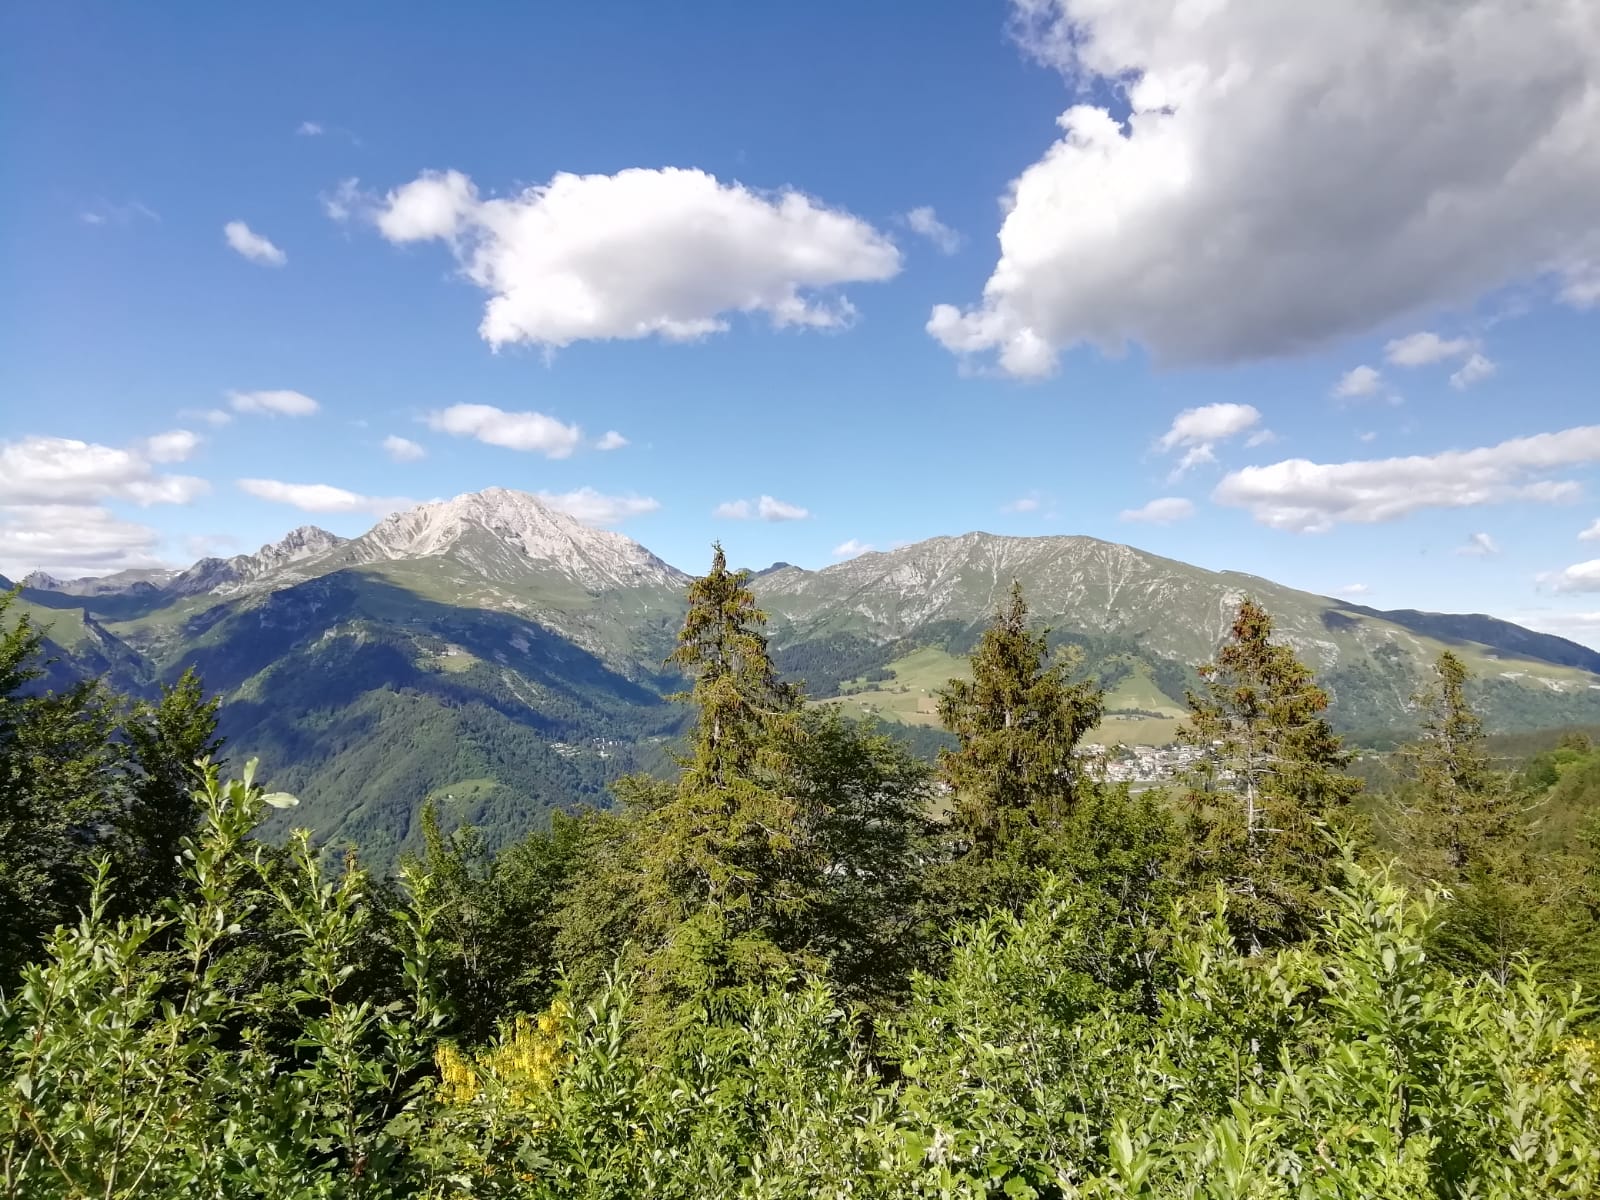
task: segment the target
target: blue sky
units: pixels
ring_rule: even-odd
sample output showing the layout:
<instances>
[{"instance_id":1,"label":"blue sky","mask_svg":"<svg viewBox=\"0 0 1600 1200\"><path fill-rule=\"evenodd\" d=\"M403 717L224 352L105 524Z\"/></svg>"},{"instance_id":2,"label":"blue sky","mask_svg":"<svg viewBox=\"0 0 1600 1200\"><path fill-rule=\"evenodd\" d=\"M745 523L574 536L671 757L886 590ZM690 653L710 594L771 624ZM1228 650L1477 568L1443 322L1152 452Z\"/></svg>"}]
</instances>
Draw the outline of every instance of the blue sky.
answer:
<instances>
[{"instance_id":1,"label":"blue sky","mask_svg":"<svg viewBox=\"0 0 1600 1200\"><path fill-rule=\"evenodd\" d=\"M850 550L967 531L1088 534L1383 607L1488 611L1600 645L1600 16L1567 0L1473 0L1448 27L1426 6L1363 0L1285 21L1274 4L1220 5L1193 27L1177 0L971 0L917 5L142 5L22 2L0 14L0 110L6 114L0 240L0 571L81 574L252 548L303 522L354 535L387 506L500 485L540 492L694 570L719 536L738 562L824 565Z\"/></svg>"}]
</instances>

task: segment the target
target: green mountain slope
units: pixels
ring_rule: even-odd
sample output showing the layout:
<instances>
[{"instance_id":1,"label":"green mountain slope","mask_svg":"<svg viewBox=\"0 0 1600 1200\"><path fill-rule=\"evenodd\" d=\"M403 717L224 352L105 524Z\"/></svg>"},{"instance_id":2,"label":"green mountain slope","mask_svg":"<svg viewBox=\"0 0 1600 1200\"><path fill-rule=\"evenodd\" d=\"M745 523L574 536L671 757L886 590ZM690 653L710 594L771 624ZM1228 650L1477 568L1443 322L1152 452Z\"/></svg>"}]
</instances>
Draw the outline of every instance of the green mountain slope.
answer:
<instances>
[{"instance_id":1,"label":"green mountain slope","mask_svg":"<svg viewBox=\"0 0 1600 1200\"><path fill-rule=\"evenodd\" d=\"M302 797L291 818L333 841L356 840L379 865L415 841L417 811L430 795L501 842L539 823L555 806L604 797L606 786L625 771L662 768L685 717L664 698L682 683L662 668L683 613L685 576L624 536L587 528L522 493L493 489L397 514L352 540L306 526L252 555L204 560L183 572L89 585L76 581L23 589L23 608L48 627L61 656L50 683L101 673L126 690L145 691L193 666L223 699L222 724L234 760L259 755L271 782ZM1011 538L973 532L861 557L814 572L778 563L755 579L780 668L811 692L896 723L924 750L939 744L932 692L956 672L1014 577L1056 646L1075 646L1109 692L1105 739L1160 743L1171 737L1196 665L1210 658L1242 596L1257 598L1334 694L1333 719L1346 731L1402 734L1412 723L1409 701L1438 651L1450 646L1470 663L1491 728L1508 731L1600 722L1600 653L1489 617L1375 611L1236 573L1214 572L1087 537Z\"/></svg>"},{"instance_id":2,"label":"green mountain slope","mask_svg":"<svg viewBox=\"0 0 1600 1200\"><path fill-rule=\"evenodd\" d=\"M1012 538L973 532L864 556L814 572L787 567L756 581L762 601L774 616L780 661L821 695L836 694L848 681L886 670L922 645L964 654L1014 578L1022 581L1036 619L1053 628L1053 641L1082 647L1087 664L1114 692L1131 673L1145 676L1168 704L1180 706L1195 665L1210 658L1239 600L1248 594L1271 610L1280 636L1317 670L1334 695L1334 717L1345 730L1405 729L1411 721L1409 700L1434 657L1448 646L1464 656L1480 678L1478 690L1492 726L1508 730L1600 718L1600 655L1579 645L1490 618L1382 612L1303 592L1240 573L1211 571L1087 537Z\"/></svg>"}]
</instances>

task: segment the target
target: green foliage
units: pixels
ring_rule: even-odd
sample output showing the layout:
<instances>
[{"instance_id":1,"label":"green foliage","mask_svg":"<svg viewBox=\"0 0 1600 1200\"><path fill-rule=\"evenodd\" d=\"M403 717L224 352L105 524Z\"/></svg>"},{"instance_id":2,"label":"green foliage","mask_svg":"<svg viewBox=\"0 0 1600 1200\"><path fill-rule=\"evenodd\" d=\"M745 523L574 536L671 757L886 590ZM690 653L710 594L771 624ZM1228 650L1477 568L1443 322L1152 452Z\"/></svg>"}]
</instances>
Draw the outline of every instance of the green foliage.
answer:
<instances>
[{"instance_id":1,"label":"green foliage","mask_svg":"<svg viewBox=\"0 0 1600 1200\"><path fill-rule=\"evenodd\" d=\"M433 800L420 800L420 851L384 882L299 832L278 848L253 837L263 813L296 803L207 766L187 800L182 755L205 755L214 711L191 675L153 704L117 706L92 687L61 697L26 693L37 640L24 622L0 643L0 747L11 830L38 831L37 845L0 844L7 901L46 921L44 863L87 828L80 913L0 997L0 1196L423 1200L675 1197L1029 1198L1571 1198L1600 1192L1600 1050L1585 984L1600 973L1600 816L1571 814L1551 852L1505 798L1537 790L1574 809L1588 803L1593 748L1573 740L1515 787L1489 764L1461 662L1444 657L1400 785L1402 873L1356 861L1338 840L1357 788L1312 676L1247 602L1192 704L1188 738L1203 754L1183 804L1084 778L1072 752L1102 703L1028 626L1020 589L975 646L973 681L945 691L956 836L939 824L933 772L897 741L828 707L807 709L774 670L759 609L718 548L710 574L695 583L675 662L692 678L693 738L674 778L623 777L614 809L577 808L497 854L472 823L446 829Z\"/></svg>"},{"instance_id":2,"label":"green foliage","mask_svg":"<svg viewBox=\"0 0 1600 1200\"><path fill-rule=\"evenodd\" d=\"M96 681L82 681L61 692L34 690L47 666L42 654L43 638L25 612L11 619L14 593L0 593L0 925L8 931L0 946L0 987L10 984L21 965L38 955L43 934L71 917L87 899L92 863L109 854L123 883L119 898L122 912L145 906L172 892L177 883L176 860L180 839L192 829L197 815L191 796L195 762L220 748L215 734L216 702L205 698L199 680L189 673L153 703L118 696Z\"/></svg>"},{"instance_id":3,"label":"green foliage","mask_svg":"<svg viewBox=\"0 0 1600 1200\"><path fill-rule=\"evenodd\" d=\"M1419 878L1438 884L1456 884L1512 833L1514 800L1505 781L1492 774L1481 720L1466 698L1469 673L1459 657L1447 651L1436 661L1436 679L1415 697L1420 719L1420 736L1398 754L1408 784L1400 812L1400 839L1407 847L1407 859Z\"/></svg>"},{"instance_id":4,"label":"green foliage","mask_svg":"<svg viewBox=\"0 0 1600 1200\"><path fill-rule=\"evenodd\" d=\"M1197 925L1138 880L1158 877L1165 837L1160 806L1108 792L1079 808L1077 872L1042 878L1033 901L957 931L945 971L918 975L905 1011L873 1045L863 1040L837 992L821 979L726 986L687 999L670 1030L656 1027L634 972L612 975L586 996L565 987L535 1020L513 1020L476 1053L435 1041L445 1019L437 998L461 938L446 928L454 851L439 847L439 876L409 868L388 925L404 986L392 1002L374 1003L350 983L380 899L354 865L328 879L304 836L293 841L282 871L247 836L263 805L293 803L208 772L202 831L186 843L186 894L150 915L112 921L105 868L79 927L61 929L17 993L0 998L0 1195L23 1197L373 1198L888 1197L1328 1197L1589 1197L1600 1184L1600 1045L1588 1033L1591 1010L1520 965L1508 979L1453 976L1428 961L1434 906L1349 861L1313 943L1251 954L1237 947L1222 894L1211 917ZM292 985L285 994L233 996L221 983L227 943L256 921L270 907L293 932ZM288 1046L262 1034L268 1004L289 1005L301 1034Z\"/></svg>"},{"instance_id":5,"label":"green foliage","mask_svg":"<svg viewBox=\"0 0 1600 1200\"><path fill-rule=\"evenodd\" d=\"M1027 894L1026 872L1047 862L1049 848L1071 814L1083 781L1074 751L1085 733L1099 721L1104 696L1094 683L1069 680L1076 661L1049 662L1048 633L1029 630L1026 604L1019 584L1013 583L1009 597L971 655L972 681L953 679L938 695L939 716L946 729L958 739L957 748L941 755L942 773L955 798L951 822L971 877L960 888L1002 903Z\"/></svg>"},{"instance_id":6,"label":"green foliage","mask_svg":"<svg viewBox=\"0 0 1600 1200\"><path fill-rule=\"evenodd\" d=\"M1073 884L1051 879L1020 913L1000 913L960 933L948 972L919 980L911 1006L887 1042L895 1075L876 1075L823 984L727 993L642 1060L630 1031L641 1019L629 984L614 979L582 1010L559 1003L541 1026L545 1052L481 1057L455 1081L431 1128L430 1161L455 1165L461 1195L526 1198L654 1196L827 1197L1328 1197L1587 1197L1600 1183L1600 1129L1592 1099L1600 1047L1582 1031L1587 1010L1522 973L1509 983L1457 980L1429 964L1424 948L1433 911L1378 874L1348 864L1316 948L1241 954L1222 914L1199 926L1171 923L1173 973L1150 1012L1107 982L1097 922L1079 908Z\"/></svg>"},{"instance_id":7,"label":"green foliage","mask_svg":"<svg viewBox=\"0 0 1600 1200\"><path fill-rule=\"evenodd\" d=\"M842 998L880 1009L903 996L913 970L927 960L933 938L923 880L927 863L938 853L935 824L928 817L932 779L931 769L873 726L857 724L830 708L804 714L793 728L785 757L784 789L795 797L796 840L807 852L789 859L791 868L807 873L792 884L795 891L810 897L810 903L778 923L776 940L821 962Z\"/></svg>"},{"instance_id":8,"label":"green foliage","mask_svg":"<svg viewBox=\"0 0 1600 1200\"><path fill-rule=\"evenodd\" d=\"M711 570L689 587L689 609L671 662L691 675L695 725L673 797L641 813L642 912L653 955L653 973L663 994L679 999L790 971L793 965L773 937L776 926L795 918L810 902L802 859L807 850L796 836L797 798L779 785L782 744L799 711L799 696L776 676L763 630L766 621L747 586L747 572L729 572L721 545L715 545Z\"/></svg>"},{"instance_id":9,"label":"green foliage","mask_svg":"<svg viewBox=\"0 0 1600 1200\"><path fill-rule=\"evenodd\" d=\"M409 993L401 1004L377 1005L350 992L351 952L372 914L364 875L354 867L326 881L306 838L295 839L290 875L265 874L245 844L265 805L292 805L293 799L252 787L253 763L242 780L225 784L208 768L200 797L203 819L199 835L184 840L185 892L150 914L112 920L113 876L103 862L79 925L56 931L45 962L26 968L19 989L0 998L0 1047L7 1087L0 1101L0 1186L6 1196L37 1198L188 1196L379 1197L417 1194L407 1161L406 1119L429 1088L424 1076L440 1014L433 997L432 904L427 877L414 877L395 923ZM297 950L291 989L279 1000L292 1008L299 1036L286 1053L261 1036L261 996L231 997L221 985L224 949L259 905L276 908L294 932Z\"/></svg>"},{"instance_id":10,"label":"green foliage","mask_svg":"<svg viewBox=\"0 0 1600 1200\"><path fill-rule=\"evenodd\" d=\"M1320 891L1335 880L1338 859L1329 831L1348 825L1350 803L1360 791L1361 783L1344 772L1350 757L1323 717L1329 698L1288 646L1271 641L1272 619L1262 607L1247 599L1239 605L1228 637L1212 663L1200 669L1206 689L1189 697L1190 717L1179 739L1203 752L1185 799L1188 827L1182 872L1207 893L1220 883L1230 898L1229 909L1237 937L1252 950L1305 938L1316 926Z\"/></svg>"},{"instance_id":11,"label":"green foliage","mask_svg":"<svg viewBox=\"0 0 1600 1200\"><path fill-rule=\"evenodd\" d=\"M1543 959L1553 973L1574 979L1590 975L1596 926L1582 899L1584 867L1570 836L1550 846L1535 816L1539 811L1513 776L1493 769L1481 720L1468 698L1469 671L1456 655L1447 652L1437 661L1435 681L1416 696L1422 734L1397 754L1403 780L1390 800L1403 860L1413 878L1448 890L1430 946L1439 960L1465 973L1485 972L1509 982L1524 957ZM1584 758L1580 741L1558 747L1553 757L1575 766ZM1568 812L1570 802L1562 796L1553 807Z\"/></svg>"}]
</instances>

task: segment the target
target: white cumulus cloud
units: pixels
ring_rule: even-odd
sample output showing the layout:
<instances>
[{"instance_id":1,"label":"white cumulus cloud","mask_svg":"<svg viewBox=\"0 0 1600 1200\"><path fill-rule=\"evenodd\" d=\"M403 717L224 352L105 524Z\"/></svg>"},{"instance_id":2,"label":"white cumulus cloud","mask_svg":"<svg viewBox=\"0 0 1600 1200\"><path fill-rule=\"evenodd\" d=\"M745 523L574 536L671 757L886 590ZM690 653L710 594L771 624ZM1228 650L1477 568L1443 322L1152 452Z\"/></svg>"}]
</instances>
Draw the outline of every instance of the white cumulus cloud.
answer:
<instances>
[{"instance_id":1,"label":"white cumulus cloud","mask_svg":"<svg viewBox=\"0 0 1600 1200\"><path fill-rule=\"evenodd\" d=\"M239 479L236 486L248 494L271 502L285 504L308 512L329 513L345 513L358 512L381 516L415 506L416 502L406 498L365 496L336 486L318 483L302 484L266 479Z\"/></svg>"},{"instance_id":2,"label":"white cumulus cloud","mask_svg":"<svg viewBox=\"0 0 1600 1200\"><path fill-rule=\"evenodd\" d=\"M156 553L161 536L149 527L122 519L105 506L109 502L129 503L143 507L160 504L186 504L210 490L209 482L197 477L162 473L156 465L184 460L200 440L188 430L173 430L118 448L68 438L33 436L0 442L0 572L16 577L38 568L64 575L95 575L128 568L164 565Z\"/></svg>"},{"instance_id":3,"label":"white cumulus cloud","mask_svg":"<svg viewBox=\"0 0 1600 1200\"><path fill-rule=\"evenodd\" d=\"M1596 518L1594 522L1578 534L1578 540L1583 541L1591 541L1600 540L1600 518Z\"/></svg>"},{"instance_id":4,"label":"white cumulus cloud","mask_svg":"<svg viewBox=\"0 0 1600 1200\"><path fill-rule=\"evenodd\" d=\"M165 463L186 461L199 446L201 438L190 430L177 429L155 435L144 440L143 446L145 455L153 462Z\"/></svg>"},{"instance_id":5,"label":"white cumulus cloud","mask_svg":"<svg viewBox=\"0 0 1600 1200\"><path fill-rule=\"evenodd\" d=\"M1393 520L1427 508L1462 508L1518 500L1548 503L1570 502L1582 492L1577 481L1543 478L1552 471L1600 462L1600 426L1583 426L1559 432L1512 439L1491 447L1325 465L1300 458L1238 470L1224 477L1212 493L1216 503L1248 509L1262 525L1299 532L1323 532L1340 523L1375 523Z\"/></svg>"},{"instance_id":6,"label":"white cumulus cloud","mask_svg":"<svg viewBox=\"0 0 1600 1200\"><path fill-rule=\"evenodd\" d=\"M1457 548L1455 554L1470 557L1492 557L1500 554L1500 547L1494 538L1486 532L1471 533L1466 543Z\"/></svg>"},{"instance_id":7,"label":"white cumulus cloud","mask_svg":"<svg viewBox=\"0 0 1600 1200\"><path fill-rule=\"evenodd\" d=\"M1572 565L1560 571L1547 573L1539 576L1539 582L1553 591L1576 593L1600 592L1600 559L1593 559Z\"/></svg>"},{"instance_id":8,"label":"white cumulus cloud","mask_svg":"<svg viewBox=\"0 0 1600 1200\"><path fill-rule=\"evenodd\" d=\"M616 430L608 430L595 442L595 449L602 451L609 451L626 447L629 443L629 439Z\"/></svg>"},{"instance_id":9,"label":"white cumulus cloud","mask_svg":"<svg viewBox=\"0 0 1600 1200\"><path fill-rule=\"evenodd\" d=\"M1370 593L1371 589L1367 584L1358 582L1345 585L1335 590L1336 595L1352 598L1364 596Z\"/></svg>"},{"instance_id":10,"label":"white cumulus cloud","mask_svg":"<svg viewBox=\"0 0 1600 1200\"><path fill-rule=\"evenodd\" d=\"M1028 53L1061 69L1079 98L1114 93L1114 105L1085 98L1059 115L1060 137L1007 191L997 263L977 304L935 306L927 330L956 354L995 356L1001 369L1020 377L1048 374L1062 349L1082 342L1113 350L1137 342L1163 362L1226 362L1296 353L1436 305L1464 303L1502 285L1556 272L1572 302L1588 294L1600 252L1600 8L1586 0L1461 0L1445 4L1374 0L1292 5L1262 0L1013 0L1014 32Z\"/></svg>"},{"instance_id":11,"label":"white cumulus cloud","mask_svg":"<svg viewBox=\"0 0 1600 1200\"><path fill-rule=\"evenodd\" d=\"M113 499L143 505L187 503L209 490L209 484L201 478L158 473L153 464L161 460L152 456L148 443L127 448L116 448L67 438L32 436L0 443L0 505L97 505Z\"/></svg>"},{"instance_id":12,"label":"white cumulus cloud","mask_svg":"<svg viewBox=\"0 0 1600 1200\"><path fill-rule=\"evenodd\" d=\"M581 429L536 411L509 411L485 404L458 404L426 415L425 422L434 430L457 436L471 437L483 443L520 451L540 453L553 460L569 457L582 441Z\"/></svg>"},{"instance_id":13,"label":"white cumulus cloud","mask_svg":"<svg viewBox=\"0 0 1600 1200\"><path fill-rule=\"evenodd\" d=\"M229 401L235 411L243 413L299 417L315 415L321 408L315 399L293 390L265 390L247 392L235 391L228 393Z\"/></svg>"},{"instance_id":14,"label":"white cumulus cloud","mask_svg":"<svg viewBox=\"0 0 1600 1200\"><path fill-rule=\"evenodd\" d=\"M1472 353L1460 368L1451 374L1449 381L1453 388L1464 389L1493 375L1497 369L1495 364L1482 353Z\"/></svg>"},{"instance_id":15,"label":"white cumulus cloud","mask_svg":"<svg viewBox=\"0 0 1600 1200\"><path fill-rule=\"evenodd\" d=\"M153 528L118 518L103 506L70 504L0 505L0 571L14 579L38 568L65 578L98 575L126 569L166 565L156 552L161 537Z\"/></svg>"},{"instance_id":16,"label":"white cumulus cloud","mask_svg":"<svg viewBox=\"0 0 1600 1200\"><path fill-rule=\"evenodd\" d=\"M1332 393L1336 398L1347 399L1363 398L1373 396L1383 390L1383 380L1380 372L1374 368L1363 364L1355 367L1346 372L1335 385Z\"/></svg>"},{"instance_id":17,"label":"white cumulus cloud","mask_svg":"<svg viewBox=\"0 0 1600 1200\"><path fill-rule=\"evenodd\" d=\"M540 500L586 524L602 526L615 525L629 518L657 511L662 506L656 499L635 494L617 495L604 494L591 487L586 486L566 493L555 493L544 491L537 493Z\"/></svg>"},{"instance_id":18,"label":"white cumulus cloud","mask_svg":"<svg viewBox=\"0 0 1600 1200\"><path fill-rule=\"evenodd\" d=\"M1132 522L1141 522L1164 525L1191 518L1196 510L1191 501L1185 498L1167 497L1152 500L1140 508L1124 510L1120 513L1120 519Z\"/></svg>"},{"instance_id":19,"label":"white cumulus cloud","mask_svg":"<svg viewBox=\"0 0 1600 1200\"><path fill-rule=\"evenodd\" d=\"M1431 331L1421 331L1386 343L1385 358L1391 365L1412 368L1447 362L1459 362L1460 366L1451 374L1449 381L1452 387L1462 390L1493 375L1497 365L1483 353L1476 339L1464 337L1446 339Z\"/></svg>"},{"instance_id":20,"label":"white cumulus cloud","mask_svg":"<svg viewBox=\"0 0 1600 1200\"><path fill-rule=\"evenodd\" d=\"M1193 466L1217 462L1215 445L1260 425L1261 413L1251 405L1235 403L1215 403L1184 410L1177 415L1171 426L1156 443L1160 451L1169 452L1182 447L1186 449L1170 478L1179 478ZM1272 436L1268 431L1258 430L1247 443L1252 446L1262 444Z\"/></svg>"},{"instance_id":21,"label":"white cumulus cloud","mask_svg":"<svg viewBox=\"0 0 1600 1200\"><path fill-rule=\"evenodd\" d=\"M286 263L286 254L266 237L253 231L245 222L236 220L227 223L224 227L225 238L228 245L246 259L263 265L281 266Z\"/></svg>"},{"instance_id":22,"label":"white cumulus cloud","mask_svg":"<svg viewBox=\"0 0 1600 1200\"><path fill-rule=\"evenodd\" d=\"M1445 339L1430 331L1421 331L1401 338L1390 340L1385 347L1385 359L1392 365L1407 367L1418 367L1458 358L1471 353L1476 347L1476 342L1468 338Z\"/></svg>"},{"instance_id":23,"label":"white cumulus cloud","mask_svg":"<svg viewBox=\"0 0 1600 1200\"><path fill-rule=\"evenodd\" d=\"M352 183L324 204L337 216L363 208L385 238L397 244L440 239L452 248L464 276L490 295L479 331L495 347L525 342L553 350L584 339L695 339L727 329L728 313L763 313L775 327L839 327L849 323L856 310L834 289L848 283L882 281L899 273L901 254L890 240L867 222L795 191L759 192L697 170L633 168L610 175L557 174L548 182L507 197L483 198L469 177L457 171L427 172L376 201L360 199Z\"/></svg>"},{"instance_id":24,"label":"white cumulus cloud","mask_svg":"<svg viewBox=\"0 0 1600 1200\"><path fill-rule=\"evenodd\" d=\"M905 213L903 219L907 227L933 244L942 254L951 255L958 251L962 240L960 234L939 220L932 206L920 206Z\"/></svg>"},{"instance_id":25,"label":"white cumulus cloud","mask_svg":"<svg viewBox=\"0 0 1600 1200\"><path fill-rule=\"evenodd\" d=\"M1184 410L1178 414L1171 426L1158 442L1161 449L1170 450L1178 446L1202 443L1213 443L1236 435L1257 425L1261 418L1260 412L1251 405L1234 403L1216 403Z\"/></svg>"},{"instance_id":26,"label":"white cumulus cloud","mask_svg":"<svg viewBox=\"0 0 1600 1200\"><path fill-rule=\"evenodd\" d=\"M398 463L414 462L427 456L425 448L413 440L397 435L388 435L383 440L382 447L390 459Z\"/></svg>"},{"instance_id":27,"label":"white cumulus cloud","mask_svg":"<svg viewBox=\"0 0 1600 1200\"><path fill-rule=\"evenodd\" d=\"M833 548L832 555L837 558L851 558L874 550L874 545L851 538Z\"/></svg>"}]
</instances>

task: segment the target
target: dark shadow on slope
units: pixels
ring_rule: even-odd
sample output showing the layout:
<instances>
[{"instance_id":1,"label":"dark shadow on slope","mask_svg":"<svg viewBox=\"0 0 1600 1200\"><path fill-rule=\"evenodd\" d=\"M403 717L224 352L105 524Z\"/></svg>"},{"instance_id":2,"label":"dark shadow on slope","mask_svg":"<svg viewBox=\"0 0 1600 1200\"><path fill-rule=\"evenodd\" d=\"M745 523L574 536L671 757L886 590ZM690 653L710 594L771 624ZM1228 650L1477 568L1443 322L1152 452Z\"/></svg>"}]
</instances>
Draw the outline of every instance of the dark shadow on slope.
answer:
<instances>
[{"instance_id":1,"label":"dark shadow on slope","mask_svg":"<svg viewBox=\"0 0 1600 1200\"><path fill-rule=\"evenodd\" d=\"M1600 652L1556 635L1535 632L1509 622L1481 614L1443 614L1409 610L1381 610L1355 605L1340 605L1343 610L1385 620L1422 635L1453 644L1476 643L1502 653L1600 674Z\"/></svg>"},{"instance_id":2,"label":"dark shadow on slope","mask_svg":"<svg viewBox=\"0 0 1600 1200\"><path fill-rule=\"evenodd\" d=\"M268 834L303 824L327 840L358 843L368 861L381 868L416 843L416 815L424 798L435 793L462 797L454 816L481 826L491 845L503 844L546 822L551 811L578 803L607 803L609 786L621 773L661 767L687 716L683 709L558 634L515 615L439 604L357 570L311 580L276 593L238 598L194 617L185 631L200 642L167 668L173 676L192 662L211 690L248 693L224 705L222 724L231 758L261 757L264 779L301 797L301 805L273 822Z\"/></svg>"}]
</instances>

